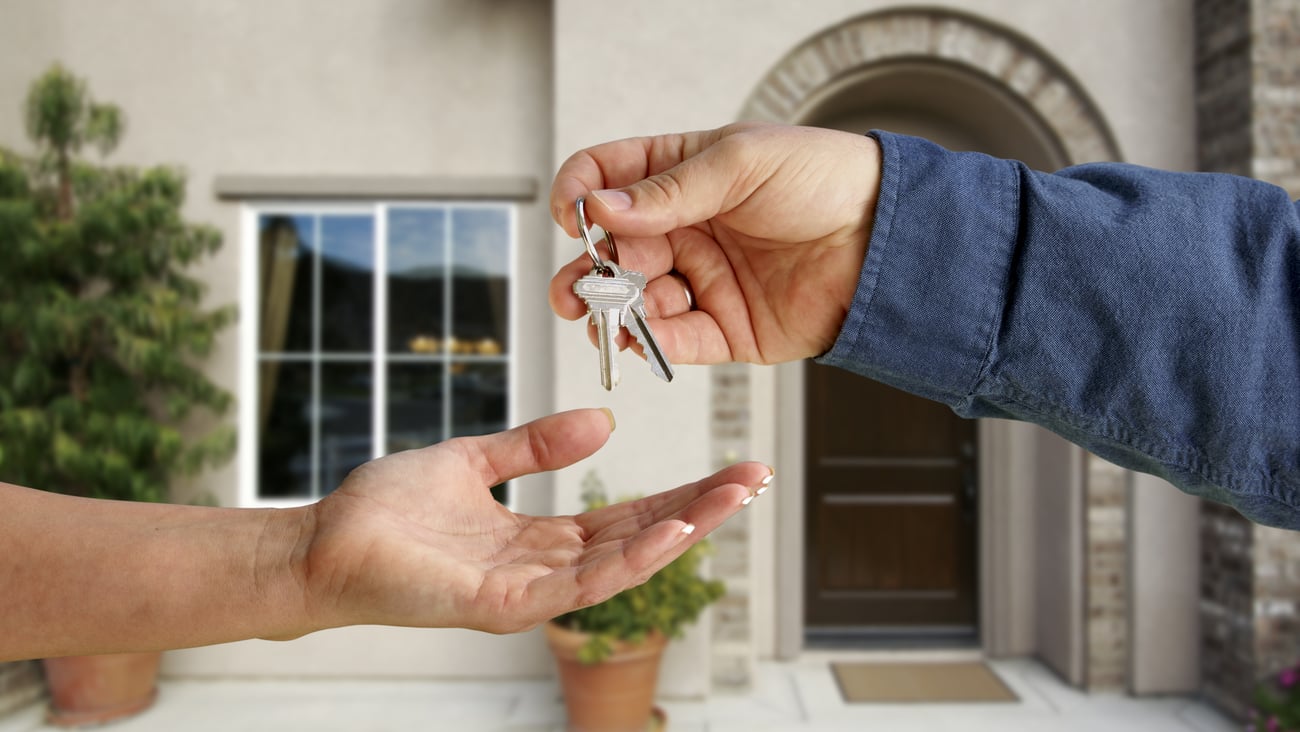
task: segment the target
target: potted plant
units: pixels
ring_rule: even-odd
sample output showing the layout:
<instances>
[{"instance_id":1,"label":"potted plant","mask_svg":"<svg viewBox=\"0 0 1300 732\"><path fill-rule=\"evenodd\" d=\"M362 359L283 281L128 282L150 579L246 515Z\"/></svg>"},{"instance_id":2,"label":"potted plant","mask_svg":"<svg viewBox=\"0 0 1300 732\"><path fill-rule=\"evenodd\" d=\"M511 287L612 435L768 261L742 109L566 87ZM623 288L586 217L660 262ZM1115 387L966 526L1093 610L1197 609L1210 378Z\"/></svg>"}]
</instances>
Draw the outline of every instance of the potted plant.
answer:
<instances>
[{"instance_id":1,"label":"potted plant","mask_svg":"<svg viewBox=\"0 0 1300 732\"><path fill-rule=\"evenodd\" d=\"M202 309L202 285L184 270L221 246L220 236L213 228L187 224L179 214L184 195L183 175L166 168L137 169L91 165L77 158L83 145L93 144L105 155L122 136L123 117L113 105L92 103L81 80L56 65L32 84L27 101L27 130L38 154L31 159L0 149L0 398L0 479L30 487L96 498L142 501L165 501L174 480L232 455L234 428L194 422L196 407L221 415L232 398L200 371L197 364L210 350L217 332L233 320L233 308ZM133 655L45 661L52 699L51 720L62 725L100 722L145 709L153 699L159 655Z\"/></svg>"},{"instance_id":2,"label":"potted plant","mask_svg":"<svg viewBox=\"0 0 1300 732\"><path fill-rule=\"evenodd\" d=\"M660 661L668 640L682 635L685 626L694 622L705 608L725 594L723 582L700 577L700 564L709 550L707 542L699 542L643 583L600 603L559 616L546 624L545 632L550 649L556 657L570 732L643 732L650 729L653 715L663 716L653 705ZM608 504L603 488L594 474L587 475L583 496L587 511L600 508Z\"/></svg>"}]
</instances>

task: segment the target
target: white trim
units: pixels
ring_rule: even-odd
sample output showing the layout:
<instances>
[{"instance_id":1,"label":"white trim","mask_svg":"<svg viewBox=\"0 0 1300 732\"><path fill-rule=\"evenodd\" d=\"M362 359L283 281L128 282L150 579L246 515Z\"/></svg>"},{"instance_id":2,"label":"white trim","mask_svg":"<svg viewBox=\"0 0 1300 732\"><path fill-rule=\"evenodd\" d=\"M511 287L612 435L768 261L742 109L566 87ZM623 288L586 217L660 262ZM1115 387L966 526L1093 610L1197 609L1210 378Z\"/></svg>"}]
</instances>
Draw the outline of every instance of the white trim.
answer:
<instances>
[{"instance_id":1,"label":"white trim","mask_svg":"<svg viewBox=\"0 0 1300 732\"><path fill-rule=\"evenodd\" d=\"M312 277L312 300L311 367L310 428L311 432L309 458L310 464L309 499L314 500L320 497L321 429L320 419L321 411L320 393L321 389L321 326L323 295L321 272L324 246L322 220L324 214L318 212L313 217L313 250L311 267Z\"/></svg>"},{"instance_id":2,"label":"white trim","mask_svg":"<svg viewBox=\"0 0 1300 732\"><path fill-rule=\"evenodd\" d=\"M444 264L443 301L443 339L454 337L452 313L453 304L452 285L454 269L454 256L453 237L455 232L452 223L452 212L447 210L443 218L443 259ZM451 376L451 361L444 348L444 357L440 360L443 366L441 377L443 382L442 419L442 439L446 440L452 437L453 416L452 411L453 382Z\"/></svg>"},{"instance_id":3,"label":"white trim","mask_svg":"<svg viewBox=\"0 0 1300 732\"><path fill-rule=\"evenodd\" d=\"M240 250L243 264L239 286L239 306L243 315L239 320L238 394L237 465L237 482L236 501L239 506L250 506L255 504L258 434L258 375L259 361L257 354L260 332L260 311L249 309L250 303L257 303L257 284L260 280L260 258L257 227L258 211L252 206L242 206L239 213Z\"/></svg>"},{"instance_id":4,"label":"white trim","mask_svg":"<svg viewBox=\"0 0 1300 732\"><path fill-rule=\"evenodd\" d=\"M438 201L378 200L368 203L271 199L247 202L240 208L240 251L244 261L239 288L240 306L246 314L241 324L239 361L238 454L236 499L239 506L280 508L300 506L317 500L322 494L319 471L319 421L312 419L312 464L311 495L294 498L264 498L256 495L259 438L258 411L258 377L260 363L268 357L290 363L311 363L313 375L312 413L320 412L320 371L323 361L370 361L374 365L372 393L372 458L383 456L387 449L388 405L387 367L392 363L412 362L442 364L443 392L442 437L447 440L452 430L450 367L454 356L445 352L435 357L388 353L387 317L388 215L391 208L440 210L445 213L443 261L450 264L452 255L452 212L471 208L505 212L507 236L507 346L501 356L455 355L455 363L501 364L505 368L507 392L505 426L512 426L519 415L518 394L519 372L515 364L520 334L518 303L518 203L511 200L463 200L451 198ZM312 353L260 353L260 295L258 285L261 275L258 221L266 213L314 217L312 274L314 282ZM321 216L364 215L373 218L372 241L375 276L372 350L369 355L339 354L335 358L319 349L322 290L320 283ZM451 335L452 303L451 282L444 283L444 330ZM504 505L513 509L518 500L513 480Z\"/></svg>"},{"instance_id":5,"label":"white trim","mask_svg":"<svg viewBox=\"0 0 1300 732\"><path fill-rule=\"evenodd\" d=\"M805 517L805 456L804 365L802 361L777 365L776 390L777 462L781 467L781 487L777 492L776 545L787 549L778 553L776 564L776 656L781 659L795 659L804 648L804 565L807 546L804 529Z\"/></svg>"},{"instance_id":6,"label":"white trim","mask_svg":"<svg viewBox=\"0 0 1300 732\"><path fill-rule=\"evenodd\" d=\"M373 386L372 411L372 450L371 459L376 459L387 452L387 423L389 398L387 380L389 362L388 353L388 228L387 223L391 204L381 203L376 205L376 212L373 241L374 271L374 293L372 352L371 358Z\"/></svg>"},{"instance_id":7,"label":"white trim","mask_svg":"<svg viewBox=\"0 0 1300 732\"><path fill-rule=\"evenodd\" d=\"M519 351L519 342L520 314L517 310L519 281L518 262L519 239L518 234L518 205L508 205L507 210L507 228L510 245L507 251L507 266L508 280L506 289L507 335L507 342L504 349L507 392L510 396L506 405L506 427L515 426L519 409L517 396L519 392L517 360L516 355ZM516 479L506 492L505 506L512 511L518 510L518 482Z\"/></svg>"}]
</instances>

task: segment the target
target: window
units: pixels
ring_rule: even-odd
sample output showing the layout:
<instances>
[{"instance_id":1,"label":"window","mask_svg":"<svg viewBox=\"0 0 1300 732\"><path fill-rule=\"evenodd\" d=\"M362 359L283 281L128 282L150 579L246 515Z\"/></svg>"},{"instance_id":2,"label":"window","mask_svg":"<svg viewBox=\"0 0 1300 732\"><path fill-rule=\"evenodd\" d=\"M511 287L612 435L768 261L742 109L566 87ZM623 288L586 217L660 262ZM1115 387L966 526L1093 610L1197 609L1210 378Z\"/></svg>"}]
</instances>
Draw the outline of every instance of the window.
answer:
<instances>
[{"instance_id":1,"label":"window","mask_svg":"<svg viewBox=\"0 0 1300 732\"><path fill-rule=\"evenodd\" d=\"M515 213L510 205L465 203L429 205L379 203L359 206L250 206L245 219L246 251L258 270L245 284L245 311L246 353L256 354L242 393L258 395L254 403L244 405L242 434L253 436L255 449L245 451L244 496L257 504L300 504L329 493L355 467L372 458L460 436L504 430L510 417L510 298ZM493 489L499 500L505 500L505 485Z\"/></svg>"}]
</instances>

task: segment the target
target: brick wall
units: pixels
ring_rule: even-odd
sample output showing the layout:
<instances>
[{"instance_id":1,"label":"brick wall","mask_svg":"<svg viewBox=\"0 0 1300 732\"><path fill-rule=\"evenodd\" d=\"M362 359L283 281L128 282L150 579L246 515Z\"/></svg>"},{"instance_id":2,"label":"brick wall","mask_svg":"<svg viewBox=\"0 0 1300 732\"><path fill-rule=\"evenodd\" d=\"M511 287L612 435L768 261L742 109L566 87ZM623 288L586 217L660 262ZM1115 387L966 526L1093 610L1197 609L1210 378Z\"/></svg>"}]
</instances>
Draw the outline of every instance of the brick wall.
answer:
<instances>
[{"instance_id":1,"label":"brick wall","mask_svg":"<svg viewBox=\"0 0 1300 732\"><path fill-rule=\"evenodd\" d=\"M1300 0L1196 0L1197 109L1199 164L1202 169L1246 175L1274 182L1288 190L1292 198L1300 197ZM1205 503L1202 512L1202 689L1206 697L1229 713L1245 718L1256 682L1300 659L1300 626L1295 617L1300 604L1300 534L1256 526L1228 508Z\"/></svg>"},{"instance_id":2,"label":"brick wall","mask_svg":"<svg viewBox=\"0 0 1300 732\"><path fill-rule=\"evenodd\" d=\"M1127 514L1128 486L1127 471L1090 454L1087 459L1086 571L1087 620L1086 625L1087 655L1086 688L1090 691L1117 691L1126 688L1128 671Z\"/></svg>"},{"instance_id":3,"label":"brick wall","mask_svg":"<svg viewBox=\"0 0 1300 732\"><path fill-rule=\"evenodd\" d=\"M1251 150L1250 111L1251 77L1249 7L1251 0L1198 0L1195 9L1198 157L1200 169L1249 175Z\"/></svg>"},{"instance_id":4,"label":"brick wall","mask_svg":"<svg viewBox=\"0 0 1300 732\"><path fill-rule=\"evenodd\" d=\"M730 519L710 536L715 549L711 564L712 575L726 583L728 593L713 607L712 640L712 688L714 692L739 693L751 689L756 662L755 643L751 619L752 615L751 570L749 558L750 536L749 512L743 511ZM734 463L750 452L750 393L749 366L740 363L711 366L712 440L711 450L715 470Z\"/></svg>"},{"instance_id":5,"label":"brick wall","mask_svg":"<svg viewBox=\"0 0 1300 732\"><path fill-rule=\"evenodd\" d=\"M1202 507L1201 530L1201 692L1213 703L1238 718L1244 718L1252 691L1254 674L1253 631L1253 573L1252 569L1253 533L1251 524L1229 507L1205 502Z\"/></svg>"},{"instance_id":6,"label":"brick wall","mask_svg":"<svg viewBox=\"0 0 1300 732\"><path fill-rule=\"evenodd\" d=\"M43 676L38 661L25 661L13 663L0 663L0 718L13 711L32 702L41 696L44 690Z\"/></svg>"},{"instance_id":7,"label":"brick wall","mask_svg":"<svg viewBox=\"0 0 1300 732\"><path fill-rule=\"evenodd\" d=\"M1251 19L1254 86L1251 93L1253 144L1251 159L1253 175L1286 188L1294 199L1300 198L1300 0L1254 0Z\"/></svg>"},{"instance_id":8,"label":"brick wall","mask_svg":"<svg viewBox=\"0 0 1300 732\"><path fill-rule=\"evenodd\" d=\"M1252 553L1254 594L1253 611L1254 647L1257 676L1274 674L1277 670L1300 663L1300 619L1296 616L1300 607L1300 534L1269 527L1255 526L1253 532Z\"/></svg>"},{"instance_id":9,"label":"brick wall","mask_svg":"<svg viewBox=\"0 0 1300 732\"><path fill-rule=\"evenodd\" d=\"M739 119L808 123L802 117L810 103L841 80L861 70L896 62L909 65L919 58L933 59L998 82L1055 131L1072 163L1118 158L1118 150L1104 121L1084 90L1049 56L1005 28L963 13L923 7L910 7L863 15L828 29L804 42L767 74L740 112ZM1089 544L1090 617L1089 667L1098 670L1089 688L1121 688L1125 676L1127 635L1124 563L1124 500L1101 488L1095 514L1090 509ZM714 566L730 566L738 588L719 605L715 618L714 689L743 687L752 657L739 652L737 640L749 633L748 583L739 577L747 567L745 547L728 539L720 540ZM742 367L715 367L713 382L714 461L719 468L748 451L748 372ZM1094 458L1099 474L1098 485L1114 483L1113 467ZM748 525L740 522L736 534L748 536Z\"/></svg>"}]
</instances>

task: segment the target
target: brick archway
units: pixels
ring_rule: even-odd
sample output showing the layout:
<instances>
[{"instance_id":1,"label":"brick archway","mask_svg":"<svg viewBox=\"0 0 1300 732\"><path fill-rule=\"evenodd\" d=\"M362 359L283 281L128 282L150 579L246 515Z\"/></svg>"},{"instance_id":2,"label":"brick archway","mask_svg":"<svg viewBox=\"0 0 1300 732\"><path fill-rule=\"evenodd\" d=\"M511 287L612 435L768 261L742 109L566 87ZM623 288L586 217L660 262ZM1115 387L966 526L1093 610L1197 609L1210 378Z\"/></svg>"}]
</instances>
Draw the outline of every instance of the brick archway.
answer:
<instances>
[{"instance_id":1,"label":"brick archway","mask_svg":"<svg viewBox=\"0 0 1300 732\"><path fill-rule=\"evenodd\" d=\"M938 63L978 77L1015 101L1036 119L1036 125L1050 133L1066 164L1123 159L1116 140L1084 88L1040 46L1011 30L966 13L930 8L902 8L862 15L823 31L798 45L768 71L743 105L736 119L800 124L809 122L817 106L849 84L854 77L918 62ZM747 453L755 438L750 419L752 411L771 412L785 428L802 430L801 416L787 412L792 393L800 392L803 380L778 367L776 381L741 364L712 366L713 461L718 468ZM714 687L723 691L747 687L752 681L752 648L740 649L735 643L722 641L751 636L755 610L748 591L730 592L714 622ZM738 516L717 539L718 556L713 570L733 587L749 588L749 518ZM1114 483L1109 464L1084 457L1087 472ZM777 656L791 656L800 647L778 628ZM1007 640L985 633L984 647L996 652ZM778 597L794 591L778 575L776 591ZM1008 614L996 597L983 609ZM1108 608L1108 617L1122 615L1123 604ZM778 526L778 536L783 540L794 539ZM1084 527L1086 542L1098 528ZM1095 658L1090 665L1109 666ZM782 484L790 487L788 471ZM1076 684L1083 680L1070 673Z\"/></svg>"},{"instance_id":2,"label":"brick archway","mask_svg":"<svg viewBox=\"0 0 1300 732\"><path fill-rule=\"evenodd\" d=\"M1010 30L974 16L948 10L916 8L892 10L860 16L813 36L790 52L767 73L743 106L738 119L794 123L802 121L804 111L842 78L875 67L921 59L941 61L984 77L999 85L1033 111L1057 137L1070 163L1122 159L1114 138L1089 96L1065 69L1032 41Z\"/></svg>"}]
</instances>

